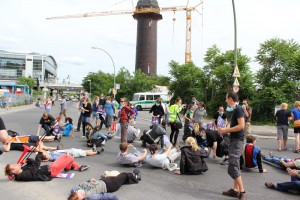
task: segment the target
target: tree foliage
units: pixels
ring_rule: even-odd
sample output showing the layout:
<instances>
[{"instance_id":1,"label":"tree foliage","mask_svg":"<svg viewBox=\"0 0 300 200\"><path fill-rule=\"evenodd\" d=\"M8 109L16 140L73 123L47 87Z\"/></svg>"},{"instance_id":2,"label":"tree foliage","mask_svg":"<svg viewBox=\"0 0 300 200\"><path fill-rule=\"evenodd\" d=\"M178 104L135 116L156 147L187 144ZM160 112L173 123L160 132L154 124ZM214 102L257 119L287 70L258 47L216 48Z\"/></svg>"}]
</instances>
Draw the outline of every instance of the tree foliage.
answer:
<instances>
[{"instance_id":1,"label":"tree foliage","mask_svg":"<svg viewBox=\"0 0 300 200\"><path fill-rule=\"evenodd\" d=\"M156 85L161 85L168 86L170 81L169 77L161 76L152 76L150 77L138 70L132 74L128 70L124 68L121 68L116 76L116 84L120 84L120 89L117 90L116 99L123 97L127 97L128 99L132 98L134 93L139 92L144 92L152 90ZM96 72L98 73L90 73L84 78L83 82L83 86L86 91L89 91L89 86L90 82L87 80L91 80L91 87L92 95L97 95L98 97L101 93L112 96L111 90L114 85L114 74L105 73L101 71Z\"/></svg>"},{"instance_id":2,"label":"tree foliage","mask_svg":"<svg viewBox=\"0 0 300 200\"><path fill-rule=\"evenodd\" d=\"M273 119L272 115L273 115L275 105L281 104L283 102L292 104L291 103L300 97L298 95L299 91L298 91L300 71L300 45L296 42L292 40L286 40L275 38L266 41L260 45L260 48L257 53L256 60L262 67L257 74L257 81L260 86L261 90L258 91L255 96L255 102L253 111L257 117L257 120L261 121L267 119Z\"/></svg>"},{"instance_id":3,"label":"tree foliage","mask_svg":"<svg viewBox=\"0 0 300 200\"><path fill-rule=\"evenodd\" d=\"M204 92L204 88L203 81L204 75L202 70L196 66L192 62L185 64L181 65L175 61L171 61L169 64L170 68L169 72L172 78L172 80L169 89L171 93L172 93L174 98L181 97L184 103L188 103L190 102L192 97L194 96L199 99L203 99L205 95Z\"/></svg>"},{"instance_id":4,"label":"tree foliage","mask_svg":"<svg viewBox=\"0 0 300 200\"><path fill-rule=\"evenodd\" d=\"M204 67L204 78L206 99L204 100L207 102L208 110L212 110L215 111L220 106L225 104L225 97L227 92L232 91L232 86L234 82L234 78L232 77L234 70L234 51L232 50L222 53L220 49L215 45L207 50L204 60L206 64ZM249 66L250 58L245 55L241 55L241 49L238 49L237 56L237 64L239 68L241 78L238 79L240 84L240 88L239 93L240 99L251 98L254 92L253 80L254 78Z\"/></svg>"},{"instance_id":5,"label":"tree foliage","mask_svg":"<svg viewBox=\"0 0 300 200\"><path fill-rule=\"evenodd\" d=\"M36 86L36 82L33 78L29 77L23 77L25 76L21 77L17 80L17 84L25 84L29 86L30 90L32 90L34 86L35 87Z\"/></svg>"}]
</instances>

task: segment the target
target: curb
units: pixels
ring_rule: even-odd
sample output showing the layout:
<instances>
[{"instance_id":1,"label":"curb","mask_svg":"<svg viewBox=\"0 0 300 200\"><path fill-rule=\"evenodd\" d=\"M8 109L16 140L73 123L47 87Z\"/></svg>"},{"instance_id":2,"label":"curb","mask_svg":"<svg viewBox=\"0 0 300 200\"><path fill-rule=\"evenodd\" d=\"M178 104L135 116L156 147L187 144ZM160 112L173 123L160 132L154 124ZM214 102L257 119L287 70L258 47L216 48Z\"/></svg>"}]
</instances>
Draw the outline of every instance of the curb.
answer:
<instances>
[{"instance_id":1,"label":"curb","mask_svg":"<svg viewBox=\"0 0 300 200\"><path fill-rule=\"evenodd\" d=\"M253 135L257 137L257 138L268 139L277 139L277 137L275 136L266 135L262 134L256 134L258 133L254 134L256 133L252 134ZM136 117L139 119L145 121L151 122L151 120L139 117ZM295 138L293 137L288 137L288 140L295 140ZM274 135L275 134L277 133L270 132L270 134ZM252 132L256 132L254 131L252 130ZM143 124L145 123L140 123Z\"/></svg>"}]
</instances>

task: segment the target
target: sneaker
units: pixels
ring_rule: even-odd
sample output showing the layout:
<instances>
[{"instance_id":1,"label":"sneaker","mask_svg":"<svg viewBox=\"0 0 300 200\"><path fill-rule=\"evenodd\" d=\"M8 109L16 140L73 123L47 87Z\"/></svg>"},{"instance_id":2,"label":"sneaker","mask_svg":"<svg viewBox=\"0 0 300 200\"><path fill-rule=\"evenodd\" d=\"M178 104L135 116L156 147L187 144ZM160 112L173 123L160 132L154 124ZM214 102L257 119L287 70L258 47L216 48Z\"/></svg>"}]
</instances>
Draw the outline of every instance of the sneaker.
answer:
<instances>
[{"instance_id":1,"label":"sneaker","mask_svg":"<svg viewBox=\"0 0 300 200\"><path fill-rule=\"evenodd\" d=\"M228 158L226 158L219 164L222 165L228 165L229 163L229 162Z\"/></svg>"},{"instance_id":2,"label":"sneaker","mask_svg":"<svg viewBox=\"0 0 300 200\"><path fill-rule=\"evenodd\" d=\"M230 190L223 191L222 195L233 197L238 198L239 196L239 192L236 191L232 189L228 189Z\"/></svg>"},{"instance_id":3,"label":"sneaker","mask_svg":"<svg viewBox=\"0 0 300 200\"><path fill-rule=\"evenodd\" d=\"M247 198L246 193L244 192L240 192L238 198L240 200L246 200Z\"/></svg>"},{"instance_id":4,"label":"sneaker","mask_svg":"<svg viewBox=\"0 0 300 200\"><path fill-rule=\"evenodd\" d=\"M85 171L91 166L89 165L82 165L79 169L80 172Z\"/></svg>"},{"instance_id":5,"label":"sneaker","mask_svg":"<svg viewBox=\"0 0 300 200\"><path fill-rule=\"evenodd\" d=\"M80 130L76 130L73 132L80 132Z\"/></svg>"},{"instance_id":6,"label":"sneaker","mask_svg":"<svg viewBox=\"0 0 300 200\"><path fill-rule=\"evenodd\" d=\"M266 187L272 189L276 189L274 184L271 182L266 182L265 185Z\"/></svg>"},{"instance_id":7,"label":"sneaker","mask_svg":"<svg viewBox=\"0 0 300 200\"><path fill-rule=\"evenodd\" d=\"M96 144L93 144L92 150L93 152L97 152L97 148Z\"/></svg>"},{"instance_id":8,"label":"sneaker","mask_svg":"<svg viewBox=\"0 0 300 200\"><path fill-rule=\"evenodd\" d=\"M56 148L58 150L64 149L63 148L63 143L59 143Z\"/></svg>"},{"instance_id":9,"label":"sneaker","mask_svg":"<svg viewBox=\"0 0 300 200\"><path fill-rule=\"evenodd\" d=\"M97 154L101 154L104 150L104 148L102 146L101 149L97 151Z\"/></svg>"},{"instance_id":10,"label":"sneaker","mask_svg":"<svg viewBox=\"0 0 300 200\"><path fill-rule=\"evenodd\" d=\"M100 144L103 146L105 146L106 142L106 140L102 140L104 141Z\"/></svg>"},{"instance_id":11,"label":"sneaker","mask_svg":"<svg viewBox=\"0 0 300 200\"><path fill-rule=\"evenodd\" d=\"M170 163L168 167L166 168L170 171L173 171L177 169L177 164L175 163Z\"/></svg>"},{"instance_id":12,"label":"sneaker","mask_svg":"<svg viewBox=\"0 0 300 200\"><path fill-rule=\"evenodd\" d=\"M140 182L141 178L141 173L139 169L138 168L134 168L136 169L133 169L133 173L136 177L138 181L139 180Z\"/></svg>"},{"instance_id":13,"label":"sneaker","mask_svg":"<svg viewBox=\"0 0 300 200\"><path fill-rule=\"evenodd\" d=\"M82 137L81 135L81 138L85 138L87 137L83 135Z\"/></svg>"}]
</instances>

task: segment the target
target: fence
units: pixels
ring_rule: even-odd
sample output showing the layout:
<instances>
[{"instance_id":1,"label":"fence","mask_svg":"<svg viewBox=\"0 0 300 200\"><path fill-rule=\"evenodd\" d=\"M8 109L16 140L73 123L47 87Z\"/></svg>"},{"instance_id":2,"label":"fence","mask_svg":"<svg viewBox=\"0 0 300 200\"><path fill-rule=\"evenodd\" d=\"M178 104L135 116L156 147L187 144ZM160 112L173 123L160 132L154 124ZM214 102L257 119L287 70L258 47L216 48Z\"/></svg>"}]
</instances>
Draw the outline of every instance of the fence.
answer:
<instances>
[{"instance_id":1,"label":"fence","mask_svg":"<svg viewBox=\"0 0 300 200\"><path fill-rule=\"evenodd\" d=\"M9 103L10 105L11 106L28 105L33 103L33 100L31 95L27 94L18 94L4 93L3 96L0 97L0 108L6 108L6 107Z\"/></svg>"}]
</instances>

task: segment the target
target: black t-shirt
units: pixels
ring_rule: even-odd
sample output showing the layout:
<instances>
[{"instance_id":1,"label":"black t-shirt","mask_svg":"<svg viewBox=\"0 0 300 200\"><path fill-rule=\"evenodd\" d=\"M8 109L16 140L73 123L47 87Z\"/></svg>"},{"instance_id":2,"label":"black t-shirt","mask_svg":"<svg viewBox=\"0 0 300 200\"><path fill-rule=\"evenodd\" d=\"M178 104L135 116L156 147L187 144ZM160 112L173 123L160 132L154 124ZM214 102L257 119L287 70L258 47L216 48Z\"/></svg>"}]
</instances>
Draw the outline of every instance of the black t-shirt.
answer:
<instances>
[{"instance_id":1,"label":"black t-shirt","mask_svg":"<svg viewBox=\"0 0 300 200\"><path fill-rule=\"evenodd\" d=\"M216 114L215 112L215 116L214 114L213 119L215 119L215 125L217 126L218 117L221 116L226 122L227 116L224 112L222 115L222 117L219 113L218 111Z\"/></svg>"},{"instance_id":2,"label":"black t-shirt","mask_svg":"<svg viewBox=\"0 0 300 200\"><path fill-rule=\"evenodd\" d=\"M6 130L6 128L3 121L1 117L0 118L0 130Z\"/></svg>"},{"instance_id":3,"label":"black t-shirt","mask_svg":"<svg viewBox=\"0 0 300 200\"><path fill-rule=\"evenodd\" d=\"M245 115L242 107L238 105L237 106L233 111L231 121L230 127L234 127L238 125L238 119L241 118L245 119ZM245 132L244 128L243 130L236 132L231 132L230 135L230 139L237 140L244 140Z\"/></svg>"},{"instance_id":4,"label":"black t-shirt","mask_svg":"<svg viewBox=\"0 0 300 200\"><path fill-rule=\"evenodd\" d=\"M222 138L218 133L218 131L214 130L206 130L206 134L207 144L208 147L213 147L213 143L215 142L219 142L218 143L223 140L222 139Z\"/></svg>"},{"instance_id":5,"label":"black t-shirt","mask_svg":"<svg viewBox=\"0 0 300 200\"><path fill-rule=\"evenodd\" d=\"M49 126L56 124L55 123L55 118L52 116L50 115L49 114L47 119L43 119L45 118L41 117L39 124L43 125L46 124Z\"/></svg>"},{"instance_id":6,"label":"black t-shirt","mask_svg":"<svg viewBox=\"0 0 300 200\"><path fill-rule=\"evenodd\" d=\"M289 111L283 110L279 110L275 113L277 114L275 115L277 119L277 126L288 125L289 125L288 122L288 118L291 117L291 112Z\"/></svg>"}]
</instances>

